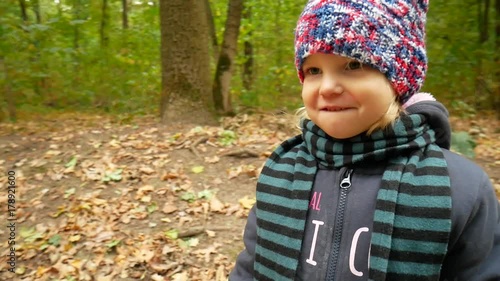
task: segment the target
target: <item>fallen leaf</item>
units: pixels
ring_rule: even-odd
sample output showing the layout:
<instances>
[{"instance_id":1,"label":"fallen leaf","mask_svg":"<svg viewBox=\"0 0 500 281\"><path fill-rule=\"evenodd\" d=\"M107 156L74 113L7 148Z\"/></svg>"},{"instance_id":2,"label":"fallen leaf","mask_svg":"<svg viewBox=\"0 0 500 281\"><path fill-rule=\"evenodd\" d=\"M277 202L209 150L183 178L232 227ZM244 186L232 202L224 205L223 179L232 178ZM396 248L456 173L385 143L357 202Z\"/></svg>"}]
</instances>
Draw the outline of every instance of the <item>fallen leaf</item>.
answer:
<instances>
[{"instance_id":1,"label":"fallen leaf","mask_svg":"<svg viewBox=\"0 0 500 281\"><path fill-rule=\"evenodd\" d=\"M74 194L75 194L76 190L74 187L72 188L71 188L65 191L64 198L66 199L70 196Z\"/></svg>"},{"instance_id":2,"label":"fallen leaf","mask_svg":"<svg viewBox=\"0 0 500 281\"><path fill-rule=\"evenodd\" d=\"M182 194L180 198L185 201L191 202L195 201L197 197L196 196L194 193L190 192L186 192Z\"/></svg>"},{"instance_id":3,"label":"fallen leaf","mask_svg":"<svg viewBox=\"0 0 500 281\"><path fill-rule=\"evenodd\" d=\"M178 209L174 204L173 202L166 202L163 207L162 212L167 213L165 214L170 214L178 210Z\"/></svg>"},{"instance_id":4,"label":"fallen leaf","mask_svg":"<svg viewBox=\"0 0 500 281\"><path fill-rule=\"evenodd\" d=\"M246 196L240 199L239 198L239 203L246 209L251 209L255 203L256 202L255 198L248 198L248 196Z\"/></svg>"},{"instance_id":5,"label":"fallen leaf","mask_svg":"<svg viewBox=\"0 0 500 281\"><path fill-rule=\"evenodd\" d=\"M214 192L213 190L205 189L205 190L198 192L198 198L203 199L201 198L210 199L214 196Z\"/></svg>"},{"instance_id":6,"label":"fallen leaf","mask_svg":"<svg viewBox=\"0 0 500 281\"><path fill-rule=\"evenodd\" d=\"M203 172L204 171L204 167L202 166L194 166L191 170L193 173L198 174Z\"/></svg>"},{"instance_id":7,"label":"fallen leaf","mask_svg":"<svg viewBox=\"0 0 500 281\"><path fill-rule=\"evenodd\" d=\"M76 242L80 240L81 239L81 235L77 234L78 235L74 235L70 236L68 240L71 242Z\"/></svg>"},{"instance_id":8,"label":"fallen leaf","mask_svg":"<svg viewBox=\"0 0 500 281\"><path fill-rule=\"evenodd\" d=\"M224 205L217 197L213 196L210 201L210 210L213 212L222 212L225 207Z\"/></svg>"},{"instance_id":9,"label":"fallen leaf","mask_svg":"<svg viewBox=\"0 0 500 281\"><path fill-rule=\"evenodd\" d=\"M19 275L23 275L26 271L26 267L22 266L20 266L15 269L15 273Z\"/></svg>"},{"instance_id":10,"label":"fallen leaf","mask_svg":"<svg viewBox=\"0 0 500 281\"><path fill-rule=\"evenodd\" d=\"M164 279L164 277L155 273L156 274L151 275L151 279L154 281L163 281Z\"/></svg>"},{"instance_id":11,"label":"fallen leaf","mask_svg":"<svg viewBox=\"0 0 500 281\"><path fill-rule=\"evenodd\" d=\"M77 156L73 156L69 162L67 163L66 163L65 167L68 168L74 168L76 166L78 159L78 157Z\"/></svg>"},{"instance_id":12,"label":"fallen leaf","mask_svg":"<svg viewBox=\"0 0 500 281\"><path fill-rule=\"evenodd\" d=\"M192 247L196 247L199 243L199 239L197 238L192 238L185 240L179 239L178 242L179 247L186 249Z\"/></svg>"},{"instance_id":13,"label":"fallen leaf","mask_svg":"<svg viewBox=\"0 0 500 281\"><path fill-rule=\"evenodd\" d=\"M178 237L178 230L174 229L170 229L172 230L169 230L164 233L167 238L173 239L177 239Z\"/></svg>"},{"instance_id":14,"label":"fallen leaf","mask_svg":"<svg viewBox=\"0 0 500 281\"><path fill-rule=\"evenodd\" d=\"M228 179L230 179L238 177L243 171L242 165L237 167L233 167L229 168L227 172L228 174Z\"/></svg>"},{"instance_id":15,"label":"fallen leaf","mask_svg":"<svg viewBox=\"0 0 500 281\"><path fill-rule=\"evenodd\" d=\"M150 175L156 172L155 171L155 170L149 167L142 167L138 170L141 172L145 174Z\"/></svg>"},{"instance_id":16,"label":"fallen leaf","mask_svg":"<svg viewBox=\"0 0 500 281\"><path fill-rule=\"evenodd\" d=\"M120 219L121 222L125 224L129 224L131 221L131 216L128 214L123 214Z\"/></svg>"},{"instance_id":17,"label":"fallen leaf","mask_svg":"<svg viewBox=\"0 0 500 281\"><path fill-rule=\"evenodd\" d=\"M119 243L120 245L121 240L113 240L105 245L109 248L111 248L116 247Z\"/></svg>"},{"instance_id":18,"label":"fallen leaf","mask_svg":"<svg viewBox=\"0 0 500 281\"><path fill-rule=\"evenodd\" d=\"M166 180L172 179L176 179L180 177L181 176L177 173L174 173L168 172L164 174L161 179L165 181Z\"/></svg>"},{"instance_id":19,"label":"fallen leaf","mask_svg":"<svg viewBox=\"0 0 500 281\"><path fill-rule=\"evenodd\" d=\"M188 277L187 272L180 272L182 273L177 273L172 276L172 281L187 281L188 279Z\"/></svg>"},{"instance_id":20,"label":"fallen leaf","mask_svg":"<svg viewBox=\"0 0 500 281\"><path fill-rule=\"evenodd\" d=\"M153 251L149 249L143 248L138 251L135 252L135 256L139 262L150 262L150 261L154 256L154 251Z\"/></svg>"},{"instance_id":21,"label":"fallen leaf","mask_svg":"<svg viewBox=\"0 0 500 281\"><path fill-rule=\"evenodd\" d=\"M220 158L218 156L215 156L211 157L205 157L204 160L206 163L212 163L210 164L216 163L220 161Z\"/></svg>"},{"instance_id":22,"label":"fallen leaf","mask_svg":"<svg viewBox=\"0 0 500 281\"><path fill-rule=\"evenodd\" d=\"M152 202L152 204L148 205L147 210L149 214L150 214L157 210L158 208L157 204L156 202Z\"/></svg>"}]
</instances>

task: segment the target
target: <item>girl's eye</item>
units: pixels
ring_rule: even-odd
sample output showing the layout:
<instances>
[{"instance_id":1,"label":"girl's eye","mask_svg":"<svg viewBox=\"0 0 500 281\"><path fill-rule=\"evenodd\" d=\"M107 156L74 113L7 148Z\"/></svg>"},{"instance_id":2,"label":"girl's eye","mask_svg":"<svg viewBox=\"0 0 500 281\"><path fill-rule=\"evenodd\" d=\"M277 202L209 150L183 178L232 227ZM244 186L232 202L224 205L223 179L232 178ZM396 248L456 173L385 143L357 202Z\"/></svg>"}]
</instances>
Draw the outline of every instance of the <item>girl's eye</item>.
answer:
<instances>
[{"instance_id":1,"label":"girl's eye","mask_svg":"<svg viewBox=\"0 0 500 281\"><path fill-rule=\"evenodd\" d=\"M321 73L321 70L319 68L315 67L311 67L311 68L306 69L305 73L308 74L313 75L317 75Z\"/></svg>"},{"instance_id":2,"label":"girl's eye","mask_svg":"<svg viewBox=\"0 0 500 281\"><path fill-rule=\"evenodd\" d=\"M356 70L361 69L363 68L363 64L358 61L354 60L353 60L349 62L348 62L345 67L345 70Z\"/></svg>"}]
</instances>

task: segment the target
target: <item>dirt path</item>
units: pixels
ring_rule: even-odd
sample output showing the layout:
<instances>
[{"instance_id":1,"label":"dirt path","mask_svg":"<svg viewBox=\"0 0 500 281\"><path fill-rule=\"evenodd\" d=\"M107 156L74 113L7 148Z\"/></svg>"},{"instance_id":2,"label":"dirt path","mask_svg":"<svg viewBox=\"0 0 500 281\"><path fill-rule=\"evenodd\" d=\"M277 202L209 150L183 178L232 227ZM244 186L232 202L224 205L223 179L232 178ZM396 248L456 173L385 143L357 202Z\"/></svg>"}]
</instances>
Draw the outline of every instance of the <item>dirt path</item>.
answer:
<instances>
[{"instance_id":1,"label":"dirt path","mask_svg":"<svg viewBox=\"0 0 500 281\"><path fill-rule=\"evenodd\" d=\"M6 192L0 193L1 202L7 202L7 175L9 171L15 172L15 209L12 214L15 219L16 273L9 272L8 256L10 252L4 240L0 251L0 280L225 280L242 245L241 236L247 213L253 202L256 178L265 159L277 144L294 133L288 115L239 116L224 120L219 127L200 127L184 124L168 127L159 125L154 118L121 119L98 116L63 115L56 119L50 118L16 124L0 124L0 187ZM478 137L482 142L476 149L481 152L476 159L489 173L496 185L500 184L500 152L497 146L490 150L491 140L498 139L500 131L479 131ZM12 236L8 228L0 228L0 237ZM5 211L0 214L1 221L7 222L10 214ZM468 127L465 123L457 122L458 126Z\"/></svg>"}]
</instances>

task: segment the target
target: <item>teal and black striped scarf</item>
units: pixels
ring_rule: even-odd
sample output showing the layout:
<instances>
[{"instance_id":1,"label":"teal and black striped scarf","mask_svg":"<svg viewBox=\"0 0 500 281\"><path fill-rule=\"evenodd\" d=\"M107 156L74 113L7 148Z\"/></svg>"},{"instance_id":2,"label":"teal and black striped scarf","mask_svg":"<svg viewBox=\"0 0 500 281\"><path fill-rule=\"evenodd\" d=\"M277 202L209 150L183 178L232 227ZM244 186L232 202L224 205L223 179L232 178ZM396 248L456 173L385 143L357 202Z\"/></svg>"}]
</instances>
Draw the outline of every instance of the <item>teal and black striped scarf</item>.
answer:
<instances>
[{"instance_id":1,"label":"teal and black striped scarf","mask_svg":"<svg viewBox=\"0 0 500 281\"><path fill-rule=\"evenodd\" d=\"M295 276L302 244L310 195L318 164L331 168L352 167L368 162L385 161L388 165L383 175L380 189L378 193L371 241L369 279L374 281L391 280L403 280L422 281L439 280L441 265L445 256L451 227L451 200L450 181L446 163L442 151L435 143L435 133L426 123L424 115L402 115L389 129L377 131L370 136L364 135L341 141L332 139L310 120L303 120L303 134L290 139L281 144L268 159L259 178L257 186L257 243L255 253L255 280L293 280Z\"/></svg>"}]
</instances>

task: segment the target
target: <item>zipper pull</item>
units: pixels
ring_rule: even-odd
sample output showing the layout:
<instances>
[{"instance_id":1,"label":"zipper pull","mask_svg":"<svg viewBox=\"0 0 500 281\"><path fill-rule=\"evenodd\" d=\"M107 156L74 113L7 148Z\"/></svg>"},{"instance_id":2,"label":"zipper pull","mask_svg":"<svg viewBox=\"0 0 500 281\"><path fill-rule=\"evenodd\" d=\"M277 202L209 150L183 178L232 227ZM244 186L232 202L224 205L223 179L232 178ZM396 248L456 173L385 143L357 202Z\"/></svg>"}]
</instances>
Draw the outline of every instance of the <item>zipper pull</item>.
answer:
<instances>
[{"instance_id":1,"label":"zipper pull","mask_svg":"<svg viewBox=\"0 0 500 281\"><path fill-rule=\"evenodd\" d=\"M353 170L351 169L347 171L347 173L342 180L340 184L340 188L346 189L350 187L351 187L351 177Z\"/></svg>"}]
</instances>

